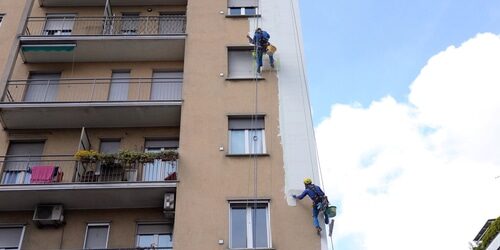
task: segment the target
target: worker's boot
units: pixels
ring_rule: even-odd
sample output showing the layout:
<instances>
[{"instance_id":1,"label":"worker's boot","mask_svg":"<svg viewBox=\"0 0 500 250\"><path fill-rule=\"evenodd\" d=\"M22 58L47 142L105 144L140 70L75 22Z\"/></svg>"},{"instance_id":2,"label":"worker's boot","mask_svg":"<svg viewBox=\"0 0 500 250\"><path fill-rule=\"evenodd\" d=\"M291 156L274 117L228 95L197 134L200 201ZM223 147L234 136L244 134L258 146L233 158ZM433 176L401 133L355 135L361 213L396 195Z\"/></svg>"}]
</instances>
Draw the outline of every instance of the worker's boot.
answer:
<instances>
[{"instance_id":1,"label":"worker's boot","mask_svg":"<svg viewBox=\"0 0 500 250\"><path fill-rule=\"evenodd\" d=\"M322 231L321 227L316 227L317 234L320 235L321 235L321 231Z\"/></svg>"}]
</instances>

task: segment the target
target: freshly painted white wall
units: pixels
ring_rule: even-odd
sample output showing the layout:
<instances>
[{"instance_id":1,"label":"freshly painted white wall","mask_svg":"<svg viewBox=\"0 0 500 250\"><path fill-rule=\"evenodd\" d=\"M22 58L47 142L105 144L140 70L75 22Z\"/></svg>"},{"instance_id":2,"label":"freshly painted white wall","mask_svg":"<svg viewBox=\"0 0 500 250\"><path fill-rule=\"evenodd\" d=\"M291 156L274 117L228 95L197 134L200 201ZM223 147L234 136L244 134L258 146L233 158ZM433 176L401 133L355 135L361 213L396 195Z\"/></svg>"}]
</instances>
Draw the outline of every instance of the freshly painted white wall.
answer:
<instances>
[{"instance_id":1,"label":"freshly painted white wall","mask_svg":"<svg viewBox=\"0 0 500 250\"><path fill-rule=\"evenodd\" d=\"M270 42L278 48L275 55L279 89L279 109L280 115L279 128L284 157L285 181L284 196L290 206L296 206L296 202L290 195L300 193L304 189L303 180L306 176L312 178L315 183L320 184L319 168L317 156L316 142L314 136L314 129L312 120L303 53L302 35L300 21L299 5L297 0L260 0L259 4L262 17L251 19L249 33L252 35L257 26L270 33ZM265 55L263 77L268 73L269 63ZM328 249L325 233L322 238L322 249Z\"/></svg>"}]
</instances>

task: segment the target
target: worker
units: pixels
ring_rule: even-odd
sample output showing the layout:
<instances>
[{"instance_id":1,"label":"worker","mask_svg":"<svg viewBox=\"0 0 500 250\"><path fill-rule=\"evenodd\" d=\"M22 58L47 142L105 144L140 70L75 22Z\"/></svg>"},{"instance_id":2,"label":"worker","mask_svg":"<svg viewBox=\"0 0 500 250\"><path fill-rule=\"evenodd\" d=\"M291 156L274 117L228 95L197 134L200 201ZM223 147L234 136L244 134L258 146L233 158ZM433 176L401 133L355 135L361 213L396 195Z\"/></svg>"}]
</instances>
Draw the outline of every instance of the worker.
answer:
<instances>
[{"instance_id":1,"label":"worker","mask_svg":"<svg viewBox=\"0 0 500 250\"><path fill-rule=\"evenodd\" d=\"M273 54L276 49L273 45L272 49L273 47L274 49L273 53L267 53L267 49L271 44L269 43L270 35L265 31L258 27L255 31L253 38L248 35L247 34L247 39L248 37L250 43L255 45L256 49L257 73L261 73L261 68L263 65L263 54L266 53L268 54L270 62L270 66L274 69L274 58Z\"/></svg>"},{"instance_id":2,"label":"worker","mask_svg":"<svg viewBox=\"0 0 500 250\"><path fill-rule=\"evenodd\" d=\"M313 184L311 178L305 178L304 180L305 190L299 195L291 195L295 199L301 200L307 195L313 202L312 212L313 220L313 224L317 231L317 234L320 235L322 229L319 224L318 217L320 211L322 211L324 216L324 220L325 224L329 224L329 220L328 215L324 212L328 205L328 200L325 194L319 186Z\"/></svg>"}]
</instances>

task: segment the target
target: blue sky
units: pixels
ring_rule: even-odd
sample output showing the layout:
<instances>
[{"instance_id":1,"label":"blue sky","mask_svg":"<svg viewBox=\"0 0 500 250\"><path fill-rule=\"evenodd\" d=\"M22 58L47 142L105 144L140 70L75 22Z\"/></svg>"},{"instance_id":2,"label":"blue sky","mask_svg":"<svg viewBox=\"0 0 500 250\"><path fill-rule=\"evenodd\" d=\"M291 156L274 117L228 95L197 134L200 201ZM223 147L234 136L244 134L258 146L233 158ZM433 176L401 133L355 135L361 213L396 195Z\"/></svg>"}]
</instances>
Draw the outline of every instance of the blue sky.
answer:
<instances>
[{"instance_id":1,"label":"blue sky","mask_svg":"<svg viewBox=\"0 0 500 250\"><path fill-rule=\"evenodd\" d=\"M312 1L300 0L302 26L307 73L320 159L327 193L339 208L335 229L339 236L335 240L335 250L355 250L401 249L401 243L414 242L414 246L406 249L426 249L426 245L417 245L430 243L437 249L468 249L468 243L486 219L500 216L500 202L486 198L495 196L500 187L500 179L493 178L500 175L500 156L491 150L500 147L498 140L500 133L500 101L496 93L500 93L500 70L490 65L500 65L500 36L479 33L500 34L500 0L424 0L412 1L390 0L381 1L317 0ZM448 228L457 218L461 218L461 227ZM458 206L467 206L466 213L455 212ZM407 228L407 221L412 221L412 229ZM400 228L406 228L407 233L400 234ZM447 228L446 234L439 228ZM429 204L421 209L420 204ZM387 181L387 176L395 177Z\"/></svg>"},{"instance_id":2,"label":"blue sky","mask_svg":"<svg viewBox=\"0 0 500 250\"><path fill-rule=\"evenodd\" d=\"M406 101L409 86L430 57L452 45L458 45L480 32L500 33L500 1L494 0L428 0L412 1L390 0L383 1L367 0L362 1L336 0L318 0L310 1L300 0L304 45L314 122L317 124L328 115L332 104L337 103L351 103L358 102L365 106L373 101L389 94L399 101Z\"/></svg>"}]
</instances>

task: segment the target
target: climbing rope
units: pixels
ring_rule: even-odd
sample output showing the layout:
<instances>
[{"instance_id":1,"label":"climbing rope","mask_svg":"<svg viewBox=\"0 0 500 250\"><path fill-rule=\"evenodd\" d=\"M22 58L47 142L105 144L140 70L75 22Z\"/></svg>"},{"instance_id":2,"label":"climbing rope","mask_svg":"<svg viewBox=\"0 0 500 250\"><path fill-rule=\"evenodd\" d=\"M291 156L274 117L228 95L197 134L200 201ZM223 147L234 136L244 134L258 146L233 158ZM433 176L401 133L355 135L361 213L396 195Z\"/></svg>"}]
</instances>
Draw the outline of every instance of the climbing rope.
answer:
<instances>
[{"instance_id":1,"label":"climbing rope","mask_svg":"<svg viewBox=\"0 0 500 250\"><path fill-rule=\"evenodd\" d=\"M299 49L299 53L297 53L297 61L301 70L300 73L301 80L305 82L305 86L302 90L306 92L307 96L309 96L308 85L307 79L304 74L306 74L304 64L302 60L303 58L303 54L302 47L300 42L299 33L299 29L297 25L295 5L294 4L294 0L290 0L290 4L292 9L293 28L294 26L296 36L295 37L295 41ZM324 191L324 181L322 173L322 168L319 159L319 155L317 149L314 153L318 167L318 172L320 180L320 186ZM332 250L334 250L333 238L334 237L330 236L330 242ZM313 151L310 144L308 144L308 148L310 155L313 155ZM314 163L312 159L310 164L313 175L314 179L314 169L313 165ZM310 131L311 130L307 129L307 138L310 139L311 137ZM312 129L312 135L314 139L316 138L314 129ZM308 118L304 111L304 119L307 120ZM308 107L308 103L303 103L306 105L303 107Z\"/></svg>"},{"instance_id":2,"label":"climbing rope","mask_svg":"<svg viewBox=\"0 0 500 250\"><path fill-rule=\"evenodd\" d=\"M251 118L251 126L250 132L251 140L251 154L253 166L253 173L254 177L253 184L253 203L252 220L256 221L258 202L258 161L256 153L257 151L257 140L259 139L257 135L256 127L258 120L258 112L259 108L258 103L258 82L259 74L260 73L256 72L261 70L257 66L256 62L259 58L258 45L258 41L254 41L254 53L256 57L256 61L254 62L255 72L254 78L255 88L254 96L255 100L254 104L254 112ZM253 224L252 229L253 240L252 245L255 249L254 243L256 240L257 231L257 227ZM255 17L254 20L255 28L259 27L259 21L260 17ZM259 14L260 16L260 8L258 8ZM260 0L258 3L260 7ZM254 32L254 36L252 39L256 36Z\"/></svg>"}]
</instances>

